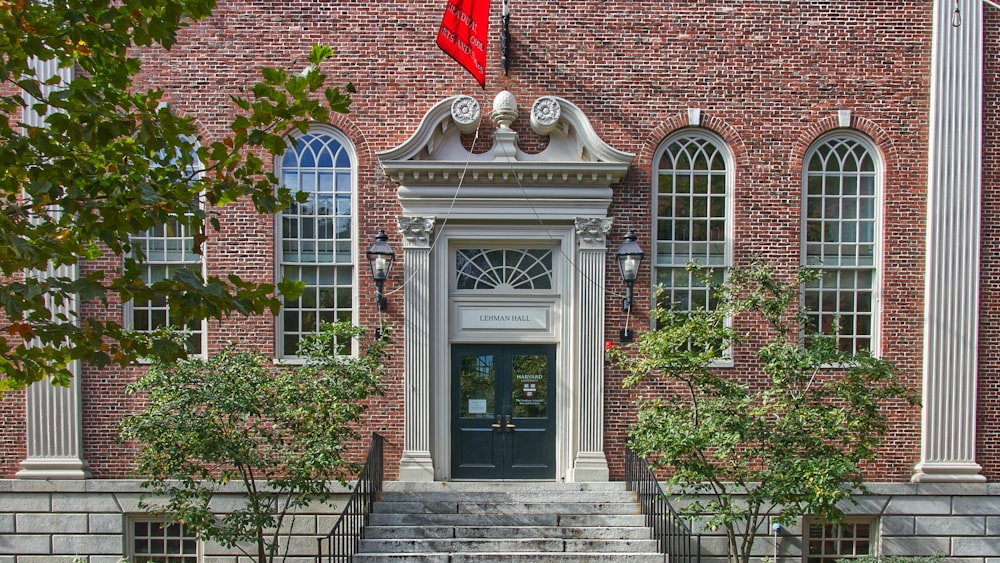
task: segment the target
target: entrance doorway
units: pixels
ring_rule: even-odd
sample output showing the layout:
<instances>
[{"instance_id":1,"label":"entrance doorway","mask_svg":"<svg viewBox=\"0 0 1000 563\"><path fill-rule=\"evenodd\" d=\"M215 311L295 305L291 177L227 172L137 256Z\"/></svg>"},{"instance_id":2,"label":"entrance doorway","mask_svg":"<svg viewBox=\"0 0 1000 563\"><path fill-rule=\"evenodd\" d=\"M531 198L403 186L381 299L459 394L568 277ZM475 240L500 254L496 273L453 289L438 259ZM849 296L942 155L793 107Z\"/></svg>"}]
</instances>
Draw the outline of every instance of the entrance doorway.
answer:
<instances>
[{"instance_id":1,"label":"entrance doorway","mask_svg":"<svg viewBox=\"0 0 1000 563\"><path fill-rule=\"evenodd\" d=\"M555 345L475 344L477 345L452 345L452 395L453 399L452 450L452 479L553 479L555 475Z\"/></svg>"}]
</instances>

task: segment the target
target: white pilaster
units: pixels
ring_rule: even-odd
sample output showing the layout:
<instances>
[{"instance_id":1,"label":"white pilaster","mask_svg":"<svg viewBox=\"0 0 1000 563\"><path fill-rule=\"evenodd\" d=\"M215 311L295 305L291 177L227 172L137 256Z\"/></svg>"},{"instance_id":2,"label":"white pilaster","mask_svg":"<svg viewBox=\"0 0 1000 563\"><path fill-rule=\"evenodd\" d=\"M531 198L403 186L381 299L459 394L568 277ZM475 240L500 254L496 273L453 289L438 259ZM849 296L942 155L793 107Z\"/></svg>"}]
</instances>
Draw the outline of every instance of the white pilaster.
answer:
<instances>
[{"instance_id":1,"label":"white pilaster","mask_svg":"<svg viewBox=\"0 0 1000 563\"><path fill-rule=\"evenodd\" d=\"M56 387L46 381L36 382L26 389L26 459L21 462L22 469L15 474L18 479L86 479L89 475L82 454L82 442L81 397L78 364L74 364L72 368L73 374L69 387Z\"/></svg>"},{"instance_id":2,"label":"white pilaster","mask_svg":"<svg viewBox=\"0 0 1000 563\"><path fill-rule=\"evenodd\" d=\"M433 238L434 218L420 217L399 217L398 222L404 243L404 424L404 447L400 463L399 481L434 481L434 470L430 447L431 423L430 409L431 311L430 260L431 245Z\"/></svg>"},{"instance_id":3,"label":"white pilaster","mask_svg":"<svg viewBox=\"0 0 1000 563\"><path fill-rule=\"evenodd\" d=\"M89 476L83 456L81 394L79 361L69 365L72 376L69 387L57 387L44 380L33 384L26 389L26 458L21 463L22 468L15 476L21 479L83 479ZM68 84L73 77L72 67L61 68L58 59L42 61L33 58L31 64L46 96ZM22 96L27 104L22 117L22 122L31 127L45 127L45 119L50 112L41 114L34 110L34 105L39 102L25 91ZM47 308L54 315L63 316L73 322L79 317L75 298L58 305L50 296L46 296ZM50 267L46 271L30 271L25 275L41 280L49 277L78 278L76 266ZM46 211L55 218L62 212L57 208L51 208ZM62 81L56 83L49 83L57 74Z\"/></svg>"},{"instance_id":4,"label":"white pilaster","mask_svg":"<svg viewBox=\"0 0 1000 563\"><path fill-rule=\"evenodd\" d=\"M981 0L958 0L962 23L958 27L951 25L956 3L952 0L934 0L928 175L924 340L921 459L912 478L913 482L944 482L985 481L975 460L979 283L979 256L983 66L982 9Z\"/></svg>"},{"instance_id":5,"label":"white pilaster","mask_svg":"<svg viewBox=\"0 0 1000 563\"><path fill-rule=\"evenodd\" d=\"M572 481L608 481L610 477L607 460L603 448L603 415L604 381L603 375L604 297L603 285L605 277L606 247L606 237L611 227L611 220L606 218L576 218L577 249L577 293L579 301L576 310L578 327L576 347L579 351L578 369L579 379L576 384L578 413L576 454L570 476Z\"/></svg>"}]
</instances>

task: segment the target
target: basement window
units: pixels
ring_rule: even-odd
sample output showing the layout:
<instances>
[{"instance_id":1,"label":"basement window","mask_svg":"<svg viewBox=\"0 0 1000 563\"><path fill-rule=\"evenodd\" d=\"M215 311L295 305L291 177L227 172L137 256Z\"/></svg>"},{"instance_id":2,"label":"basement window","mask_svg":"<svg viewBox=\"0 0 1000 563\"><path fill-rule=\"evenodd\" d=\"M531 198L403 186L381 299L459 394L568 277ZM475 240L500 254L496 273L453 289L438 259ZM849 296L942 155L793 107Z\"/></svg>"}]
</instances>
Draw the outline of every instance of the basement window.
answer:
<instances>
[{"instance_id":1,"label":"basement window","mask_svg":"<svg viewBox=\"0 0 1000 563\"><path fill-rule=\"evenodd\" d=\"M129 558L130 563L198 563L198 541L194 534L188 527L181 523L157 520L135 519L130 521Z\"/></svg>"},{"instance_id":2,"label":"basement window","mask_svg":"<svg viewBox=\"0 0 1000 563\"><path fill-rule=\"evenodd\" d=\"M853 518L839 524L831 524L818 520L805 522L805 548L803 558L804 563L823 563L830 562L840 559L857 559L864 558L876 553L875 546L876 539L875 535L876 521L872 518Z\"/></svg>"}]
</instances>

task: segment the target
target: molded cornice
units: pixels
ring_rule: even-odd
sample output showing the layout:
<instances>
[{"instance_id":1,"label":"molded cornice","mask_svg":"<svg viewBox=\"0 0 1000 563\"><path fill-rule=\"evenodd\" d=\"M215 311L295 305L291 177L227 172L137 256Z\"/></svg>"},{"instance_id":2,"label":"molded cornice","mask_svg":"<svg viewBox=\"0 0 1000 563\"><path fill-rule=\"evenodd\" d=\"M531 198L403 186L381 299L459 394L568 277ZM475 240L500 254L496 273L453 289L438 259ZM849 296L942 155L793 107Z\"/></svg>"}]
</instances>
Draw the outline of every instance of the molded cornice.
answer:
<instances>
[{"instance_id":1,"label":"molded cornice","mask_svg":"<svg viewBox=\"0 0 1000 563\"><path fill-rule=\"evenodd\" d=\"M582 111L567 100L551 96L539 98L532 106L530 120L534 132L549 138L548 147L536 154L527 154L517 146L517 134L509 127L518 117L517 103L512 94L504 90L496 98L491 116L496 126L491 149L475 155L463 145L462 135L478 131L482 113L475 99L468 96L454 96L441 101L427 112L414 134L400 146L377 155L388 177L400 184L398 194L405 214L481 216L484 211L494 214L501 211L511 217L540 214L551 218L569 218L582 214L606 214L612 196L611 187L625 177L634 155L612 148L599 137Z\"/></svg>"}]
</instances>

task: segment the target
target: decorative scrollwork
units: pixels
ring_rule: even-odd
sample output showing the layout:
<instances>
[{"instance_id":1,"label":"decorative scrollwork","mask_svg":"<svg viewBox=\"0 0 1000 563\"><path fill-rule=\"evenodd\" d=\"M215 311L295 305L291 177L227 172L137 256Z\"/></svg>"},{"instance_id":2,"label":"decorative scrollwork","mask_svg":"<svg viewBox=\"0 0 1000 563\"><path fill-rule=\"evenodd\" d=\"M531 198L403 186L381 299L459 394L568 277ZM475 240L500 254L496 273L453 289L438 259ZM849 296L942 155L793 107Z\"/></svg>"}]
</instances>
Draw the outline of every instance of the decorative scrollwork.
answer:
<instances>
[{"instance_id":1,"label":"decorative scrollwork","mask_svg":"<svg viewBox=\"0 0 1000 563\"><path fill-rule=\"evenodd\" d=\"M411 246L424 247L429 246L433 233L435 219L432 217L404 217L397 217L399 231L403 237L406 245Z\"/></svg>"},{"instance_id":2,"label":"decorative scrollwork","mask_svg":"<svg viewBox=\"0 0 1000 563\"><path fill-rule=\"evenodd\" d=\"M606 238L611 229L612 221L610 218L584 217L577 217L575 222L576 232L581 242L590 245L598 245L603 247L606 243Z\"/></svg>"}]
</instances>

